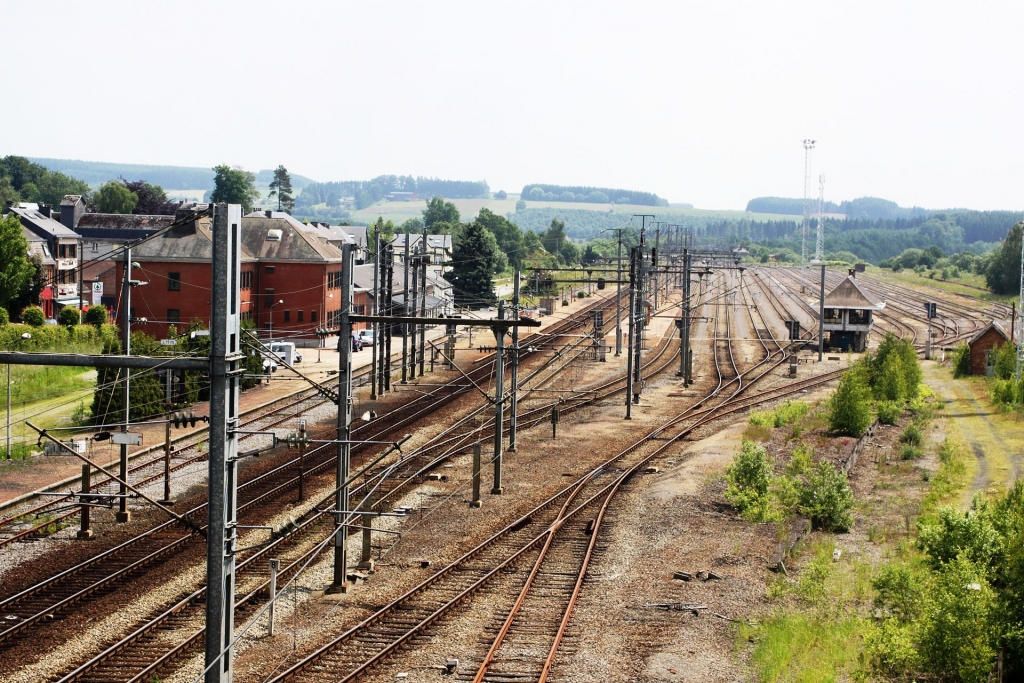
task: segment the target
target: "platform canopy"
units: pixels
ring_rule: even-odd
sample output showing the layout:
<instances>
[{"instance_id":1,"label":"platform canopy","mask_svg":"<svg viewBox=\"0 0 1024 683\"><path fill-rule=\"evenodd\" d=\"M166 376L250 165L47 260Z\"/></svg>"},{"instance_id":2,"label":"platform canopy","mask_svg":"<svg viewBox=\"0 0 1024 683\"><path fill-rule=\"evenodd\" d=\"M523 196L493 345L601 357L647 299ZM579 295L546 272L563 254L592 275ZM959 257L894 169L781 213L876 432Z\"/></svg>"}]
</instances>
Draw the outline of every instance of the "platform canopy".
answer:
<instances>
[{"instance_id":1,"label":"platform canopy","mask_svg":"<svg viewBox=\"0 0 1024 683\"><path fill-rule=\"evenodd\" d=\"M859 285L853 277L848 276L825 297L824 304L825 308L868 310L882 310L885 306L885 302L879 301L862 290Z\"/></svg>"}]
</instances>

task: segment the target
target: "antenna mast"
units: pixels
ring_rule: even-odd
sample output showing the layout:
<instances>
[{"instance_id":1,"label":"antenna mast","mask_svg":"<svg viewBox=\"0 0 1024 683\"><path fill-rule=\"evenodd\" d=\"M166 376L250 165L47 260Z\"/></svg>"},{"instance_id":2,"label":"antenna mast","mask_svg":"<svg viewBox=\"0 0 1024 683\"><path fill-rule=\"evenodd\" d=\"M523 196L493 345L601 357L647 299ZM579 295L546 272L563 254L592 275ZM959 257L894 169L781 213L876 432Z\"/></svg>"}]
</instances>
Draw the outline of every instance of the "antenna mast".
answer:
<instances>
[{"instance_id":1,"label":"antenna mast","mask_svg":"<svg viewBox=\"0 0 1024 683\"><path fill-rule=\"evenodd\" d=\"M1020 223L1021 229L1021 275L1016 335L1017 353L1015 372L1015 379L1018 384L1018 389L1024 367L1024 221ZM1022 396L1022 402L1024 402L1024 396Z\"/></svg>"},{"instance_id":2,"label":"antenna mast","mask_svg":"<svg viewBox=\"0 0 1024 683\"><path fill-rule=\"evenodd\" d=\"M816 241L815 259L819 261L824 261L824 198L824 187L825 177L823 173L819 177L819 198L818 217Z\"/></svg>"},{"instance_id":3,"label":"antenna mast","mask_svg":"<svg viewBox=\"0 0 1024 683\"><path fill-rule=\"evenodd\" d=\"M816 140L810 139L804 139L803 144L805 151L805 167L804 182L803 205L803 219L801 229L801 266L806 265L808 253L807 252L807 233L809 224L810 210L810 164L811 152L814 148Z\"/></svg>"}]
</instances>

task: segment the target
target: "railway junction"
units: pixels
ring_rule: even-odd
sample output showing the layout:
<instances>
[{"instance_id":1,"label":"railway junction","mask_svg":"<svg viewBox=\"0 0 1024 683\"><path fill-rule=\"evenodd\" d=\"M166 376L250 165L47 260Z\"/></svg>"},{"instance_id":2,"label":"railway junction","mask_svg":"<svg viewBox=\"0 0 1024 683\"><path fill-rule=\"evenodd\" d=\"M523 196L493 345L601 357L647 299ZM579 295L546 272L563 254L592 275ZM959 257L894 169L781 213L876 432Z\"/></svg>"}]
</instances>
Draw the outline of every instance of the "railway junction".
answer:
<instances>
[{"instance_id":1,"label":"railway junction","mask_svg":"<svg viewBox=\"0 0 1024 683\"><path fill-rule=\"evenodd\" d=\"M90 492L110 495L128 486L131 520L117 525L112 509L82 507L84 488L65 499L24 501L1 517L0 676L4 681L423 681L449 676L475 681L614 680L738 680L732 649L736 624L753 618L763 601L778 529L743 522L723 504L721 472L730 460L748 414L794 397L821 400L854 357L826 347L819 357L820 289L850 288L847 272L745 267L730 257L670 238L631 254L628 272L607 271L608 286L536 324L499 310L480 321L470 345L466 322L452 345L435 344L435 369L371 395L345 346L334 357L339 371L245 413L232 395L230 231L223 229L223 308L210 365L226 385L211 401L209 430L190 429L176 445L172 466L173 509L142 502L165 493L163 454L138 458L128 473L100 479L93 469ZM857 330L870 349L886 331L912 341L923 356L927 329L934 349L947 349L1009 313L990 303L951 297L939 303L941 317L927 317L924 296L859 273L853 287L871 304L872 330ZM850 469L855 492L867 492L871 468ZM87 510L92 539L76 539ZM850 443L827 456L848 463ZM24 533L27 516L48 521ZM394 324L380 311L364 320ZM228 206L214 220L232 221ZM343 304L341 339L349 321Z\"/></svg>"}]
</instances>

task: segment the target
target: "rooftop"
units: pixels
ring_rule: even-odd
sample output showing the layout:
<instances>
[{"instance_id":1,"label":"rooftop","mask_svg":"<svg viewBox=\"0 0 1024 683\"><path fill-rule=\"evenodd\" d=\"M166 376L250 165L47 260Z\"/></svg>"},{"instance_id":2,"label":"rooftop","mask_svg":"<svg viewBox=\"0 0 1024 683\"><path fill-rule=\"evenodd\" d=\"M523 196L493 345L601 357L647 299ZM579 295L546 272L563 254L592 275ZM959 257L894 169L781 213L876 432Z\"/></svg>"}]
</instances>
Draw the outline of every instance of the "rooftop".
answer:
<instances>
[{"instance_id":1,"label":"rooftop","mask_svg":"<svg viewBox=\"0 0 1024 683\"><path fill-rule=\"evenodd\" d=\"M863 291L854 278L848 276L836 287L825 296L824 306L830 308L868 310L882 310L886 304Z\"/></svg>"}]
</instances>

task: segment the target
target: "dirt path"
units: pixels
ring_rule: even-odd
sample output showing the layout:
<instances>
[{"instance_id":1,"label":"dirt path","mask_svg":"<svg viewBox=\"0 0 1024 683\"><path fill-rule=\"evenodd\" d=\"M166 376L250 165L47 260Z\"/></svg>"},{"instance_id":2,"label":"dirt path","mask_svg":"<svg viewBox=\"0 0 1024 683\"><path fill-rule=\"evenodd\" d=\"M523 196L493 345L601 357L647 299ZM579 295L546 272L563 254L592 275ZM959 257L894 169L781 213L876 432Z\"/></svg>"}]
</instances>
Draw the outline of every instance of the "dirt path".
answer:
<instances>
[{"instance_id":1,"label":"dirt path","mask_svg":"<svg viewBox=\"0 0 1024 683\"><path fill-rule=\"evenodd\" d=\"M1011 486L1024 473L1024 429L1016 416L1002 413L992 405L987 395L987 383L980 378L952 379L950 369L927 361L923 364L925 380L946 407L940 417L946 418L947 432L965 442L975 455L977 469L971 484L964 493L961 504L966 507L977 492L997 493Z\"/></svg>"}]
</instances>

